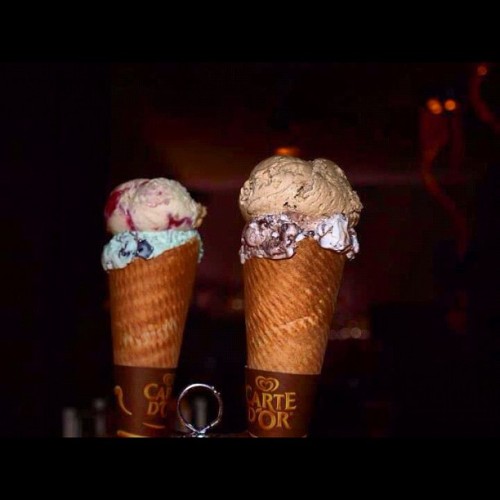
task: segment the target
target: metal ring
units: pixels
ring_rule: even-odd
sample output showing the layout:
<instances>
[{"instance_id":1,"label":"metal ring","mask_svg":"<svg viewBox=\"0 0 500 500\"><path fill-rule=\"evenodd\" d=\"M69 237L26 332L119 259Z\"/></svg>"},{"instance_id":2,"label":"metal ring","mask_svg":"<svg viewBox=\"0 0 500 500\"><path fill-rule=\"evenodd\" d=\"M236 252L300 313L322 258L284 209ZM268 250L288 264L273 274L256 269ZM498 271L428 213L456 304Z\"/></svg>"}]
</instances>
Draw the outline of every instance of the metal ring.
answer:
<instances>
[{"instance_id":1,"label":"metal ring","mask_svg":"<svg viewBox=\"0 0 500 500\"><path fill-rule=\"evenodd\" d=\"M190 436L201 437L206 437L205 434L208 430L220 423L223 412L223 402L220 393L212 386L200 383L196 383L188 386L182 391L177 400L177 412L178 416L187 428L192 431ZM206 426L200 429L198 429L186 420L181 410L181 401L186 397L188 393L195 389L200 389L198 388L206 389L216 398L218 405L218 413L215 419Z\"/></svg>"}]
</instances>

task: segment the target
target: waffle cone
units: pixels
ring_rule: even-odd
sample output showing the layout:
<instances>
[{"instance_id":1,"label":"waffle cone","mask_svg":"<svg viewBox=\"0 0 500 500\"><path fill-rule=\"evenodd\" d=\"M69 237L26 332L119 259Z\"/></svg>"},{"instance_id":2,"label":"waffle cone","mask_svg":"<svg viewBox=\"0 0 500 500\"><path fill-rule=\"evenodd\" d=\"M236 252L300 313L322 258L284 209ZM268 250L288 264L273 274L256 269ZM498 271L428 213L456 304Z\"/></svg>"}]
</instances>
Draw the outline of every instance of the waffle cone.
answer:
<instances>
[{"instance_id":1,"label":"waffle cone","mask_svg":"<svg viewBox=\"0 0 500 500\"><path fill-rule=\"evenodd\" d=\"M192 294L197 264L199 245L198 239L193 238L183 245L173 248L150 260L137 259L124 268L109 271L111 322L113 341L113 355L115 365L156 368L176 368L178 364L186 318Z\"/></svg>"},{"instance_id":2,"label":"waffle cone","mask_svg":"<svg viewBox=\"0 0 500 500\"><path fill-rule=\"evenodd\" d=\"M297 374L320 374L343 272L345 256L336 252L322 248L314 239L307 238L299 242L295 256L289 259L279 260L252 258L246 261L243 266L247 347L247 365L251 369Z\"/></svg>"}]
</instances>

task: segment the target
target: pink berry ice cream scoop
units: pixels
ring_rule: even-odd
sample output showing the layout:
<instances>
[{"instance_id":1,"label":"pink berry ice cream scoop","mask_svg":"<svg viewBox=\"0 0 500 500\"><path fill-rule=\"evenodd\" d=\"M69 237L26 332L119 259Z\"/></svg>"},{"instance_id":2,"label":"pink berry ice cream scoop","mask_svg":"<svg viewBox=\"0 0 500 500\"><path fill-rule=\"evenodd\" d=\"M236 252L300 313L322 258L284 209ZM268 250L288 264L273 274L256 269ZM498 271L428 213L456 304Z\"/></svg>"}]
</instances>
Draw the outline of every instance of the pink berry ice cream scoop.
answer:
<instances>
[{"instance_id":1,"label":"pink berry ice cream scoop","mask_svg":"<svg viewBox=\"0 0 500 500\"><path fill-rule=\"evenodd\" d=\"M170 229L187 230L198 228L206 214L206 208L192 199L186 188L176 181L164 178L156 178L154 179L135 179L124 183L115 188L109 196L105 209L105 217L107 230L114 234L126 231L162 231Z\"/></svg>"}]
</instances>

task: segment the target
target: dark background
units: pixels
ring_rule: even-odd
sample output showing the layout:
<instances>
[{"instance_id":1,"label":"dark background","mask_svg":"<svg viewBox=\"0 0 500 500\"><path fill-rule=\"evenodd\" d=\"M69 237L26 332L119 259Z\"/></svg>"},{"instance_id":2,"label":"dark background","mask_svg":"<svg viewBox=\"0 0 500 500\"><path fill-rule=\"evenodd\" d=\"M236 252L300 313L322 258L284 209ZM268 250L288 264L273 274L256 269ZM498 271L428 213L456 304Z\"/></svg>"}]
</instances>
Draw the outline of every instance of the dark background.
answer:
<instances>
[{"instance_id":1,"label":"dark background","mask_svg":"<svg viewBox=\"0 0 500 500\"><path fill-rule=\"evenodd\" d=\"M324 156L342 165L365 206L359 227L361 254L347 267L323 372L312 434L319 436L499 436L498 395L500 345L498 335L498 207L499 135L476 115L469 96L470 79L480 62L446 63L117 63L5 63L0 66L4 249L4 324L1 334L2 365L0 434L7 436L61 436L61 412L64 407L88 408L97 396L111 402L112 368L106 277L100 265L100 251L107 240L102 213L107 193L118 183L136 177L164 176L179 179L209 210L201 231L207 253L200 266L177 379L178 389L190 382L209 382L221 389L227 407L222 432L238 432L244 429L243 391L244 329L240 267L237 254L243 222L237 208L238 190L255 164L282 146L295 146L305 160ZM456 254L455 233L449 215L423 186L420 174L422 113L429 98L454 99L460 108L446 119L460 125L464 140L459 163L451 164L448 143L435 161L436 176L461 209L471 234L465 255ZM494 65L481 90L493 110L498 110L498 69Z\"/></svg>"}]
</instances>

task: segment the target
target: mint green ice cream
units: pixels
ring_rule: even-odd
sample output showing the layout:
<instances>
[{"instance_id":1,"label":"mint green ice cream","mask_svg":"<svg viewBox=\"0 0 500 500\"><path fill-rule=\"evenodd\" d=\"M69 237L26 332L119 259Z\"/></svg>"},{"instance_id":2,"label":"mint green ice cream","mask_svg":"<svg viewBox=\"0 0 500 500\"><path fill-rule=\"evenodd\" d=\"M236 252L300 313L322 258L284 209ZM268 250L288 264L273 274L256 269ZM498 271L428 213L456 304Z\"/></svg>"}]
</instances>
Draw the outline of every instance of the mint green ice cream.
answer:
<instances>
[{"instance_id":1,"label":"mint green ice cream","mask_svg":"<svg viewBox=\"0 0 500 500\"><path fill-rule=\"evenodd\" d=\"M184 230L169 229L162 231L126 231L115 234L109 242L105 245L102 253L101 262L105 271L124 268L134 260L140 258L148 260L157 257L166 251L185 244L193 238L197 238L200 241L199 250L198 262L200 262L203 254L202 242L199 233L196 229Z\"/></svg>"}]
</instances>

